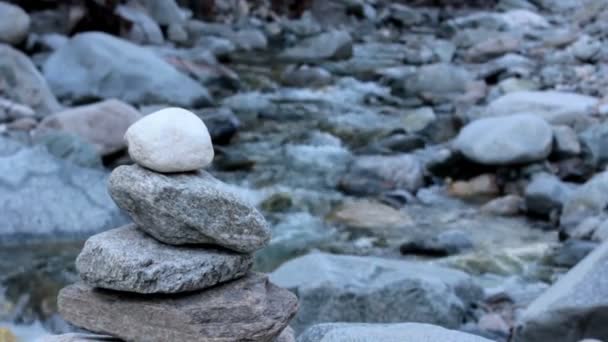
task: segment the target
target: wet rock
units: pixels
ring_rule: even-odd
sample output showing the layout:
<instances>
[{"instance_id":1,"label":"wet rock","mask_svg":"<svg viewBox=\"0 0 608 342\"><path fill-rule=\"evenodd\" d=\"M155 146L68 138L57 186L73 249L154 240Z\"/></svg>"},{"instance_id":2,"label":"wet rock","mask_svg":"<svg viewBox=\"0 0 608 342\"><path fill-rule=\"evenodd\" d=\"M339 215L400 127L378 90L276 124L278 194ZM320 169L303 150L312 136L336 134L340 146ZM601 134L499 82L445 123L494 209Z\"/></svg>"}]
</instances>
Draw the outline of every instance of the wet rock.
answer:
<instances>
[{"instance_id":1,"label":"wet rock","mask_svg":"<svg viewBox=\"0 0 608 342\"><path fill-rule=\"evenodd\" d=\"M465 53L467 59L474 62L484 62L503 55L510 52L514 52L520 48L520 40L511 35L501 35L503 36L493 37L477 43L467 50Z\"/></svg>"},{"instance_id":2,"label":"wet rock","mask_svg":"<svg viewBox=\"0 0 608 342\"><path fill-rule=\"evenodd\" d=\"M47 151L54 156L68 161L76 165L87 168L101 168L103 167L101 158L96 147L90 143L82 139L81 137L74 134L58 131L51 131L36 136L35 143L46 147Z\"/></svg>"},{"instance_id":3,"label":"wet rock","mask_svg":"<svg viewBox=\"0 0 608 342\"><path fill-rule=\"evenodd\" d=\"M43 66L44 74L54 92L58 97L75 102L99 98L117 98L129 103L146 104L163 103L191 107L210 105L211 99L207 90L193 80L181 73L150 51L118 38L100 32L87 32L76 35L65 45L51 55ZM68 69L70 77L65 78ZM155 70L154 74L148 71Z\"/></svg>"},{"instance_id":4,"label":"wet rock","mask_svg":"<svg viewBox=\"0 0 608 342\"><path fill-rule=\"evenodd\" d=\"M332 81L332 75L326 70L320 67L308 66L305 65L300 67L294 67L286 69L281 76L281 80L284 85L294 87L321 87L330 84Z\"/></svg>"},{"instance_id":5,"label":"wet rock","mask_svg":"<svg viewBox=\"0 0 608 342\"><path fill-rule=\"evenodd\" d=\"M413 224L412 220L406 212L402 211L380 203L368 201L361 201L357 202L347 203L338 207L329 214L328 219L332 222L346 226L352 229L357 229L369 231L374 231L386 229L392 229L409 226Z\"/></svg>"},{"instance_id":6,"label":"wet rock","mask_svg":"<svg viewBox=\"0 0 608 342\"><path fill-rule=\"evenodd\" d=\"M197 41L196 45L204 47L209 51L215 56L219 58L228 56L232 53L237 49L235 44L229 40L225 38L218 37L212 36L203 36Z\"/></svg>"},{"instance_id":7,"label":"wet rock","mask_svg":"<svg viewBox=\"0 0 608 342\"><path fill-rule=\"evenodd\" d=\"M400 247L400 251L402 255L413 254L432 256L436 256L438 257L459 254L474 247L470 234L457 230L449 230L439 234L436 236L429 239L421 239L405 242Z\"/></svg>"},{"instance_id":8,"label":"wet rock","mask_svg":"<svg viewBox=\"0 0 608 342\"><path fill-rule=\"evenodd\" d=\"M275 269L284 262L298 256L305 254L311 250L325 246L329 241L333 241L336 236L336 230L330 227L319 218L311 215L307 212L296 212L287 214L280 219L276 224L272 225L272 238L268 246L256 253L255 264L257 270L271 271Z\"/></svg>"},{"instance_id":9,"label":"wet rock","mask_svg":"<svg viewBox=\"0 0 608 342\"><path fill-rule=\"evenodd\" d=\"M267 48L268 44L267 38L263 32L259 30L250 28L250 29L241 30L235 33L233 40L239 48L246 51L253 50L262 50Z\"/></svg>"},{"instance_id":10,"label":"wet rock","mask_svg":"<svg viewBox=\"0 0 608 342\"><path fill-rule=\"evenodd\" d=\"M600 124L594 125L581 132L579 136L581 144L583 147L584 155L587 162L592 166L597 168L608 163L608 151L605 147L608 142L608 121Z\"/></svg>"},{"instance_id":11,"label":"wet rock","mask_svg":"<svg viewBox=\"0 0 608 342\"><path fill-rule=\"evenodd\" d=\"M526 186L525 193L525 203L527 211L531 213L548 216L553 212L559 213L566 202L575 189L575 185L563 182L557 177L547 173L540 173L533 176L531 182Z\"/></svg>"},{"instance_id":12,"label":"wet rock","mask_svg":"<svg viewBox=\"0 0 608 342\"><path fill-rule=\"evenodd\" d=\"M34 110L37 117L41 117L57 111L61 108L59 104L48 86L46 81L27 56L7 45L0 44L0 87L2 96L18 104L26 105ZM14 112L9 112L6 118L0 116L1 121L16 119L15 115L9 115ZM0 114L4 111L0 110Z\"/></svg>"},{"instance_id":13,"label":"wet rock","mask_svg":"<svg viewBox=\"0 0 608 342\"><path fill-rule=\"evenodd\" d=\"M495 175L489 174L483 174L464 181L455 181L448 184L448 194L452 196L468 199L474 199L492 197L497 196L500 192Z\"/></svg>"},{"instance_id":14,"label":"wet rock","mask_svg":"<svg viewBox=\"0 0 608 342\"><path fill-rule=\"evenodd\" d=\"M253 207L240 199L228 189L227 185L219 181L209 174L203 171L173 174L159 174L134 165L117 167L112 173L109 184L111 196L122 209L126 210L137 225L160 241L170 244L214 244L240 252L252 252L265 246L270 239L270 230L262 215Z\"/></svg>"},{"instance_id":15,"label":"wet rock","mask_svg":"<svg viewBox=\"0 0 608 342\"><path fill-rule=\"evenodd\" d=\"M2 1L0 4L0 43L12 44L14 45L23 42L27 36L29 32L31 20L28 14L18 6Z\"/></svg>"},{"instance_id":16,"label":"wet rock","mask_svg":"<svg viewBox=\"0 0 608 342\"><path fill-rule=\"evenodd\" d=\"M528 114L517 114L503 117L486 118L473 121L462 129L455 142L455 147L468 158L481 164L494 165L507 165L531 162L545 159L551 152L553 140L553 133L550 125L544 120L536 116Z\"/></svg>"},{"instance_id":17,"label":"wet rock","mask_svg":"<svg viewBox=\"0 0 608 342\"><path fill-rule=\"evenodd\" d=\"M411 94L420 96L424 98L441 99L441 98L461 94L466 91L466 85L474 80L472 76L466 69L452 64L442 63L426 65L421 67L412 75L406 78L403 88Z\"/></svg>"},{"instance_id":18,"label":"wet rock","mask_svg":"<svg viewBox=\"0 0 608 342\"><path fill-rule=\"evenodd\" d=\"M380 193L387 190L404 189L411 191L415 191L424 185L424 170L420 162L415 156L407 154L401 154L391 156L373 155L363 156L356 158L350 167L346 175L343 176L340 182L340 188L350 193L358 193L361 186L366 184L375 186L366 190L369 193Z\"/></svg>"},{"instance_id":19,"label":"wet rock","mask_svg":"<svg viewBox=\"0 0 608 342\"><path fill-rule=\"evenodd\" d=\"M583 35L576 41L570 46L570 50L574 57L584 62L595 62L599 57L602 45L601 41L594 39L587 35Z\"/></svg>"},{"instance_id":20,"label":"wet rock","mask_svg":"<svg viewBox=\"0 0 608 342\"><path fill-rule=\"evenodd\" d=\"M140 118L141 114L133 107L119 100L108 100L101 102L89 105L72 108L46 117L42 120L37 129L37 134L44 134L51 130L59 130L75 134L94 145L98 150L101 155L107 155L123 150L126 146L124 139L124 135L128 127Z\"/></svg>"},{"instance_id":21,"label":"wet rock","mask_svg":"<svg viewBox=\"0 0 608 342\"><path fill-rule=\"evenodd\" d=\"M312 326L308 329L298 338L298 342L347 342L355 340L359 342L374 342L378 341L389 342L417 342L424 341L463 342L490 342L491 340L478 336L429 324L410 323L375 324L355 323L326 323Z\"/></svg>"},{"instance_id":22,"label":"wet rock","mask_svg":"<svg viewBox=\"0 0 608 342\"><path fill-rule=\"evenodd\" d=\"M574 342L586 338L598 338L605 339L608 335L607 327L603 323L608 315L606 302L608 286L606 286L606 273L608 265L608 243L604 243L590 254L532 303L523 313L517 324L514 334L514 341L542 341L557 340L567 342Z\"/></svg>"},{"instance_id":23,"label":"wet rock","mask_svg":"<svg viewBox=\"0 0 608 342\"><path fill-rule=\"evenodd\" d=\"M520 113L529 113L540 117L553 124L569 124L575 122L581 118L590 115L594 106L598 105L598 101L596 98L580 94L554 91L521 91L507 94L491 102L486 109L486 114L490 116L509 116Z\"/></svg>"},{"instance_id":24,"label":"wet rock","mask_svg":"<svg viewBox=\"0 0 608 342\"><path fill-rule=\"evenodd\" d=\"M167 40L179 44L184 44L188 43L189 36L183 25L179 24L172 24L168 26L167 31Z\"/></svg>"},{"instance_id":25,"label":"wet rock","mask_svg":"<svg viewBox=\"0 0 608 342\"><path fill-rule=\"evenodd\" d=\"M216 248L176 247L161 243L139 230L133 224L98 234L88 239L76 261L76 266L83 281L92 287L139 293L179 293L205 289L227 281L243 277L251 268L253 259L251 255L236 253Z\"/></svg>"},{"instance_id":26,"label":"wet rock","mask_svg":"<svg viewBox=\"0 0 608 342\"><path fill-rule=\"evenodd\" d=\"M480 210L485 213L501 216L513 216L518 214L523 207L524 201L520 196L514 195L508 195L498 198L494 199L488 202L481 207Z\"/></svg>"},{"instance_id":27,"label":"wet rock","mask_svg":"<svg viewBox=\"0 0 608 342\"><path fill-rule=\"evenodd\" d=\"M124 138L127 144L129 154L136 163L149 169L163 173L196 171L209 165L213 161L214 151L210 136L206 126L202 120L194 114L182 108L167 108L148 115L136 122L127 129Z\"/></svg>"},{"instance_id":28,"label":"wet rock","mask_svg":"<svg viewBox=\"0 0 608 342\"><path fill-rule=\"evenodd\" d=\"M254 273L242 278L204 291L187 293L172 297L162 296L144 296L137 294L94 289L82 284L69 285L59 293L58 304L61 315L68 321L75 325L91 331L104 333L111 332L115 336L128 341L138 340L143 336L150 342L173 341L235 341L244 340L271 341L284 330L295 313L298 305L296 297L288 291L280 288L269 282L267 276Z\"/></svg>"},{"instance_id":29,"label":"wet rock","mask_svg":"<svg viewBox=\"0 0 608 342\"><path fill-rule=\"evenodd\" d=\"M163 44L164 40L162 32L158 24L143 11L135 6L125 5L120 5L116 7L115 13L130 23L130 28L127 33L122 35L122 36L135 43L140 44L154 44L158 45Z\"/></svg>"},{"instance_id":30,"label":"wet rock","mask_svg":"<svg viewBox=\"0 0 608 342\"><path fill-rule=\"evenodd\" d=\"M550 257L551 263L557 266L570 268L573 267L581 261L598 246L598 242L583 241L574 239L570 239L562 245L558 247Z\"/></svg>"},{"instance_id":31,"label":"wet rock","mask_svg":"<svg viewBox=\"0 0 608 342\"><path fill-rule=\"evenodd\" d=\"M19 149L0 158L0 175L0 217L2 217L2 229L0 229L0 241L20 241L49 240L65 238L80 238L123 223L127 220L120 213L106 192L106 172L77 166L52 156L42 147Z\"/></svg>"},{"instance_id":32,"label":"wet rock","mask_svg":"<svg viewBox=\"0 0 608 342\"><path fill-rule=\"evenodd\" d=\"M415 133L420 132L431 125L437 118L432 108L433 107L422 107L412 110L408 111L404 114L403 119L404 126L406 131L410 133Z\"/></svg>"},{"instance_id":33,"label":"wet rock","mask_svg":"<svg viewBox=\"0 0 608 342\"><path fill-rule=\"evenodd\" d=\"M575 131L568 126L559 125L561 126L553 126L553 130L555 142L554 147L554 152L558 155L564 157L575 156L581 153L581 145Z\"/></svg>"},{"instance_id":34,"label":"wet rock","mask_svg":"<svg viewBox=\"0 0 608 342\"><path fill-rule=\"evenodd\" d=\"M409 27L422 24L429 19L425 17L423 12L417 9L398 3L393 3L386 7L383 12L379 14L379 20L396 24L402 27Z\"/></svg>"},{"instance_id":35,"label":"wet rock","mask_svg":"<svg viewBox=\"0 0 608 342\"><path fill-rule=\"evenodd\" d=\"M17 119L6 125L7 130L12 130L25 131L29 132L36 128L38 124L37 120L31 117L22 117L24 118Z\"/></svg>"},{"instance_id":36,"label":"wet rock","mask_svg":"<svg viewBox=\"0 0 608 342\"><path fill-rule=\"evenodd\" d=\"M349 33L345 31L332 30L313 37L304 39L293 47L287 49L280 55L283 59L295 62L317 62L324 59L335 60L351 58L353 51L353 42Z\"/></svg>"},{"instance_id":37,"label":"wet rock","mask_svg":"<svg viewBox=\"0 0 608 342\"><path fill-rule=\"evenodd\" d=\"M591 217L596 216L603 213L608 204L608 172L603 172L596 175L573 192L568 198L564 204L562 214L560 218L561 232L567 235L580 223L585 219Z\"/></svg>"},{"instance_id":38,"label":"wet rock","mask_svg":"<svg viewBox=\"0 0 608 342\"><path fill-rule=\"evenodd\" d=\"M370 257L363 257L314 253L286 262L269 276L272 281L295 292L300 299L300 309L292 324L296 331L301 331L311 325L324 322L365 322L374 323L406 321L437 324L449 327L456 327L460 325L469 305L481 296L481 291L465 273L439 267L411 262ZM309 274L316 274L313 279Z\"/></svg>"},{"instance_id":39,"label":"wet rock","mask_svg":"<svg viewBox=\"0 0 608 342\"><path fill-rule=\"evenodd\" d=\"M139 2L144 6L148 13L155 21L164 26L168 26L172 24L179 23L183 22L185 18L182 12L177 4L175 0L140 0Z\"/></svg>"},{"instance_id":40,"label":"wet rock","mask_svg":"<svg viewBox=\"0 0 608 342\"><path fill-rule=\"evenodd\" d=\"M241 123L237 116L228 108L213 108L215 109L203 110L196 113L203 121L207 127L212 141L214 145L227 145L238 132L240 128Z\"/></svg>"}]
</instances>

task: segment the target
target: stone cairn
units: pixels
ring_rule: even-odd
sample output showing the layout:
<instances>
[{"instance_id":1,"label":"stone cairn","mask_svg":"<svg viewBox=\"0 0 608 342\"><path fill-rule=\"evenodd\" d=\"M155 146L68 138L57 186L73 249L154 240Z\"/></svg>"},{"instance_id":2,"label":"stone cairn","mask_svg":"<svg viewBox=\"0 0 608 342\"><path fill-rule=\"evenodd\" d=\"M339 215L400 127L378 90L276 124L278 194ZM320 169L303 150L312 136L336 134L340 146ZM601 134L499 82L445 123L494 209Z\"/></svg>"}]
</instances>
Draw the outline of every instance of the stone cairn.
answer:
<instances>
[{"instance_id":1,"label":"stone cairn","mask_svg":"<svg viewBox=\"0 0 608 342\"><path fill-rule=\"evenodd\" d=\"M168 108L149 115L133 124L125 135L130 155L137 165L117 167L110 176L109 191L118 206L127 212L135 223L98 234L88 239L75 264L83 282L68 286L60 291L58 298L59 312L67 321L80 328L128 341L204 341L221 342L244 341L288 341L293 339L288 323L297 311L297 299L293 294L270 283L266 275L249 271L253 263L253 252L262 248L270 241L270 230L262 214L233 194L228 186L201 169L213 160L213 147L206 126L196 115L180 108Z\"/></svg>"}]
</instances>

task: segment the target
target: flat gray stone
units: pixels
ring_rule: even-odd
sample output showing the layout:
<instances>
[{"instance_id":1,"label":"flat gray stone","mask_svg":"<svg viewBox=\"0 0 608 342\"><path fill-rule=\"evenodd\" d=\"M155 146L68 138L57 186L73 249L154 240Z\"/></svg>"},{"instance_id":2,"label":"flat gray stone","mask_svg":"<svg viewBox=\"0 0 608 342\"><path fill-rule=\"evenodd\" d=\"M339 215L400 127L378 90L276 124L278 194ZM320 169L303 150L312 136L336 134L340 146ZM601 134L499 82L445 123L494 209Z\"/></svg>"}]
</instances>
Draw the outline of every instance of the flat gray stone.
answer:
<instances>
[{"instance_id":1,"label":"flat gray stone","mask_svg":"<svg viewBox=\"0 0 608 342\"><path fill-rule=\"evenodd\" d=\"M262 248L269 242L271 233L269 227L262 214L251 205L245 202L228 190L228 186L204 171L170 174L159 174L135 165L118 167L111 173L109 185L110 193L119 207L127 211L138 227L163 242L176 245L189 244L215 244L239 252L249 253Z\"/></svg>"},{"instance_id":2,"label":"flat gray stone","mask_svg":"<svg viewBox=\"0 0 608 342\"><path fill-rule=\"evenodd\" d=\"M597 248L540 296L524 311L515 329L513 342L539 342L546 341L575 342L585 338L608 339L608 327L606 323L608 319L608 243L606 242Z\"/></svg>"},{"instance_id":3,"label":"flat gray stone","mask_svg":"<svg viewBox=\"0 0 608 342\"><path fill-rule=\"evenodd\" d=\"M328 322L362 322L373 323L416 322L436 324L448 327L458 327L462 322L470 305L481 297L483 291L463 272L437 266L406 261L379 258L314 253L286 262L271 274L271 280L280 286L285 287L297 294L300 300L300 310L291 325L298 333L314 324Z\"/></svg>"},{"instance_id":4,"label":"flat gray stone","mask_svg":"<svg viewBox=\"0 0 608 342\"><path fill-rule=\"evenodd\" d=\"M298 338L298 342L397 342L491 342L491 340L481 337L458 331L446 329L442 327L428 324L414 323L378 324L352 323L328 323L313 326L308 329Z\"/></svg>"},{"instance_id":5,"label":"flat gray stone","mask_svg":"<svg viewBox=\"0 0 608 342\"><path fill-rule=\"evenodd\" d=\"M204 289L218 284L244 276L252 266L253 258L250 254L241 254L221 249L211 248L172 246L161 243L139 230L133 224L95 235L88 239L76 261L76 266L81 278L90 286L115 290L140 293L177 293Z\"/></svg>"},{"instance_id":6,"label":"flat gray stone","mask_svg":"<svg viewBox=\"0 0 608 342\"><path fill-rule=\"evenodd\" d=\"M108 34L97 32L87 32L76 35L50 56L43 67L44 74L54 92L58 97L73 101L81 101L96 98L106 99L117 98L129 103L142 104L170 104L187 107L205 106L211 103L211 97L205 88L179 71L149 50Z\"/></svg>"},{"instance_id":7,"label":"flat gray stone","mask_svg":"<svg viewBox=\"0 0 608 342\"><path fill-rule=\"evenodd\" d=\"M293 294L270 283L265 275L252 273L245 277L202 291L170 296L162 295L145 295L96 289L80 284L71 285L61 290L58 297L59 311L63 318L75 325L97 333L109 333L127 341L165 342L170 341L181 342L196 341L219 342L244 341L273 341L287 326L297 309L297 299Z\"/></svg>"},{"instance_id":8,"label":"flat gray stone","mask_svg":"<svg viewBox=\"0 0 608 342\"><path fill-rule=\"evenodd\" d=\"M455 147L469 159L481 164L496 165L506 165L531 162L545 159L551 152L553 141L553 134L551 126L544 120L536 116L528 114L518 114L509 116L478 119L466 125L461 131L455 141Z\"/></svg>"}]
</instances>

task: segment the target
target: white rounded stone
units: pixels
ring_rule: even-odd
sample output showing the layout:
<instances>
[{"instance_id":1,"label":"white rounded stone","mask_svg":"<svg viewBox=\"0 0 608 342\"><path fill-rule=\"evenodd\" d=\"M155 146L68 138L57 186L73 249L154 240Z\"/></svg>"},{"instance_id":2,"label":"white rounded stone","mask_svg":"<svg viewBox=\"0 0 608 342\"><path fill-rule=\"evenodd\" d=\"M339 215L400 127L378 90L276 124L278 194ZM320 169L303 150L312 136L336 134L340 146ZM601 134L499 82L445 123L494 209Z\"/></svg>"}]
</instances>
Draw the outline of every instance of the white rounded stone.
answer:
<instances>
[{"instance_id":1,"label":"white rounded stone","mask_svg":"<svg viewBox=\"0 0 608 342\"><path fill-rule=\"evenodd\" d=\"M151 170L163 173L194 171L203 168L212 162L214 155L213 145L207 128L203 121L194 114L184 109L171 107L150 114L139 120L129 127L125 135L129 154L136 163Z\"/></svg>"}]
</instances>

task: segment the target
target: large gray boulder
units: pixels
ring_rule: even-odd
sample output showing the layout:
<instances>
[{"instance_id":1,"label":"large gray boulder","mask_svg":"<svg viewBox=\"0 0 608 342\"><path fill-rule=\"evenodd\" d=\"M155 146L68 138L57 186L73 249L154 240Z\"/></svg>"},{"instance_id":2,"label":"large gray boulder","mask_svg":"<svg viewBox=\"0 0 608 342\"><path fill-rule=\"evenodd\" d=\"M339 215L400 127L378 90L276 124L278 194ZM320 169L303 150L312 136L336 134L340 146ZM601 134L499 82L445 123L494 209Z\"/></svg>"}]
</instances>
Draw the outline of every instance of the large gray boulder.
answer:
<instances>
[{"instance_id":1,"label":"large gray boulder","mask_svg":"<svg viewBox=\"0 0 608 342\"><path fill-rule=\"evenodd\" d=\"M270 241L270 229L262 214L228 190L228 186L204 171L187 173L161 174L148 170L136 165L117 167L110 176L109 187L111 196L122 209L126 210L137 225L160 241L170 244L213 244L240 252L249 253L262 248Z\"/></svg>"},{"instance_id":2,"label":"large gray boulder","mask_svg":"<svg viewBox=\"0 0 608 342\"><path fill-rule=\"evenodd\" d=\"M172 104L187 107L205 106L211 103L210 95L204 87L180 72L150 51L124 40L99 32L86 32L75 36L50 56L43 67L44 73L53 91L58 97L73 101L81 101L93 98L117 98L134 104Z\"/></svg>"},{"instance_id":3,"label":"large gray boulder","mask_svg":"<svg viewBox=\"0 0 608 342\"><path fill-rule=\"evenodd\" d=\"M478 336L433 325L418 323L371 324L359 323L327 323L312 326L299 336L298 342L376 342L380 341L385 342L420 342L424 341L433 342L491 342L491 340Z\"/></svg>"},{"instance_id":4,"label":"large gray boulder","mask_svg":"<svg viewBox=\"0 0 608 342\"><path fill-rule=\"evenodd\" d=\"M608 319L608 243L603 243L559 280L538 298L525 310L516 327L514 334L514 342L537 342L552 341L575 342L587 338L593 338L601 340L608 340L608 327L606 323Z\"/></svg>"},{"instance_id":5,"label":"large gray boulder","mask_svg":"<svg viewBox=\"0 0 608 342\"><path fill-rule=\"evenodd\" d=\"M112 201L106 190L107 173L100 170L84 168L52 156L41 146L33 148L7 148L14 143L5 143L7 139L1 137L0 145L7 145L0 157L0 241L23 241L23 239L42 240L82 237L125 223L126 219Z\"/></svg>"},{"instance_id":6,"label":"large gray boulder","mask_svg":"<svg viewBox=\"0 0 608 342\"><path fill-rule=\"evenodd\" d=\"M544 119L553 124L566 124L574 122L583 117L593 113L593 109L598 103L598 99L593 97L574 93L561 92L555 91L521 91L517 92L512 92L502 96L491 102L486 109L486 115L491 116L508 116L521 113L528 113L536 115Z\"/></svg>"},{"instance_id":7,"label":"large gray boulder","mask_svg":"<svg viewBox=\"0 0 608 342\"><path fill-rule=\"evenodd\" d=\"M296 293L300 301L300 309L292 324L295 330L300 332L311 325L326 322L368 322L373 323L418 322L436 324L449 327L457 327L461 324L470 305L480 298L482 291L465 273L437 266L406 261L377 258L314 253L288 261L272 273L270 277L273 282Z\"/></svg>"},{"instance_id":8,"label":"large gray boulder","mask_svg":"<svg viewBox=\"0 0 608 342\"><path fill-rule=\"evenodd\" d=\"M565 233L569 233L579 224L589 217L600 215L605 210L608 205L608 170L596 175L573 192L565 203L562 212L560 220L560 225Z\"/></svg>"},{"instance_id":9,"label":"large gray boulder","mask_svg":"<svg viewBox=\"0 0 608 342\"><path fill-rule=\"evenodd\" d=\"M59 313L70 323L93 332L111 334L123 340L156 342L175 341L203 341L216 342L239 341L273 341L287 326L297 309L297 299L293 294L270 283L265 275L252 273L243 278L202 291L187 293L177 296L143 295L95 289L83 284L73 284L61 290L58 297Z\"/></svg>"},{"instance_id":10,"label":"large gray boulder","mask_svg":"<svg viewBox=\"0 0 608 342\"><path fill-rule=\"evenodd\" d=\"M293 47L287 49L281 54L281 58L296 62L317 62L318 60L329 59L334 60L351 58L353 51L353 42L349 32L337 30L332 30L303 40Z\"/></svg>"},{"instance_id":11,"label":"large gray boulder","mask_svg":"<svg viewBox=\"0 0 608 342\"><path fill-rule=\"evenodd\" d=\"M0 43L15 44L21 43L28 36L31 21L30 17L24 10L17 6L1 1L0 2Z\"/></svg>"},{"instance_id":12,"label":"large gray boulder","mask_svg":"<svg viewBox=\"0 0 608 342\"><path fill-rule=\"evenodd\" d=\"M531 162L545 159L551 152L553 140L553 133L551 127L545 120L530 114L519 114L510 116L478 119L470 123L463 128L455 140L454 146L469 159L481 164L494 165L507 165Z\"/></svg>"},{"instance_id":13,"label":"large gray boulder","mask_svg":"<svg viewBox=\"0 0 608 342\"><path fill-rule=\"evenodd\" d=\"M31 107L39 117L53 113L61 108L55 97L48 87L47 82L27 56L15 49L7 45L0 44L0 92L3 97L16 103ZM3 117L1 109L0 111L0 121L16 119L14 117Z\"/></svg>"},{"instance_id":14,"label":"large gray boulder","mask_svg":"<svg viewBox=\"0 0 608 342\"><path fill-rule=\"evenodd\" d=\"M204 289L220 283L244 276L252 266L253 259L251 255L238 253L210 247L179 247L163 244L137 229L133 224L95 235L88 239L76 261L76 266L81 278L90 286L115 290L140 293L177 293Z\"/></svg>"}]
</instances>

